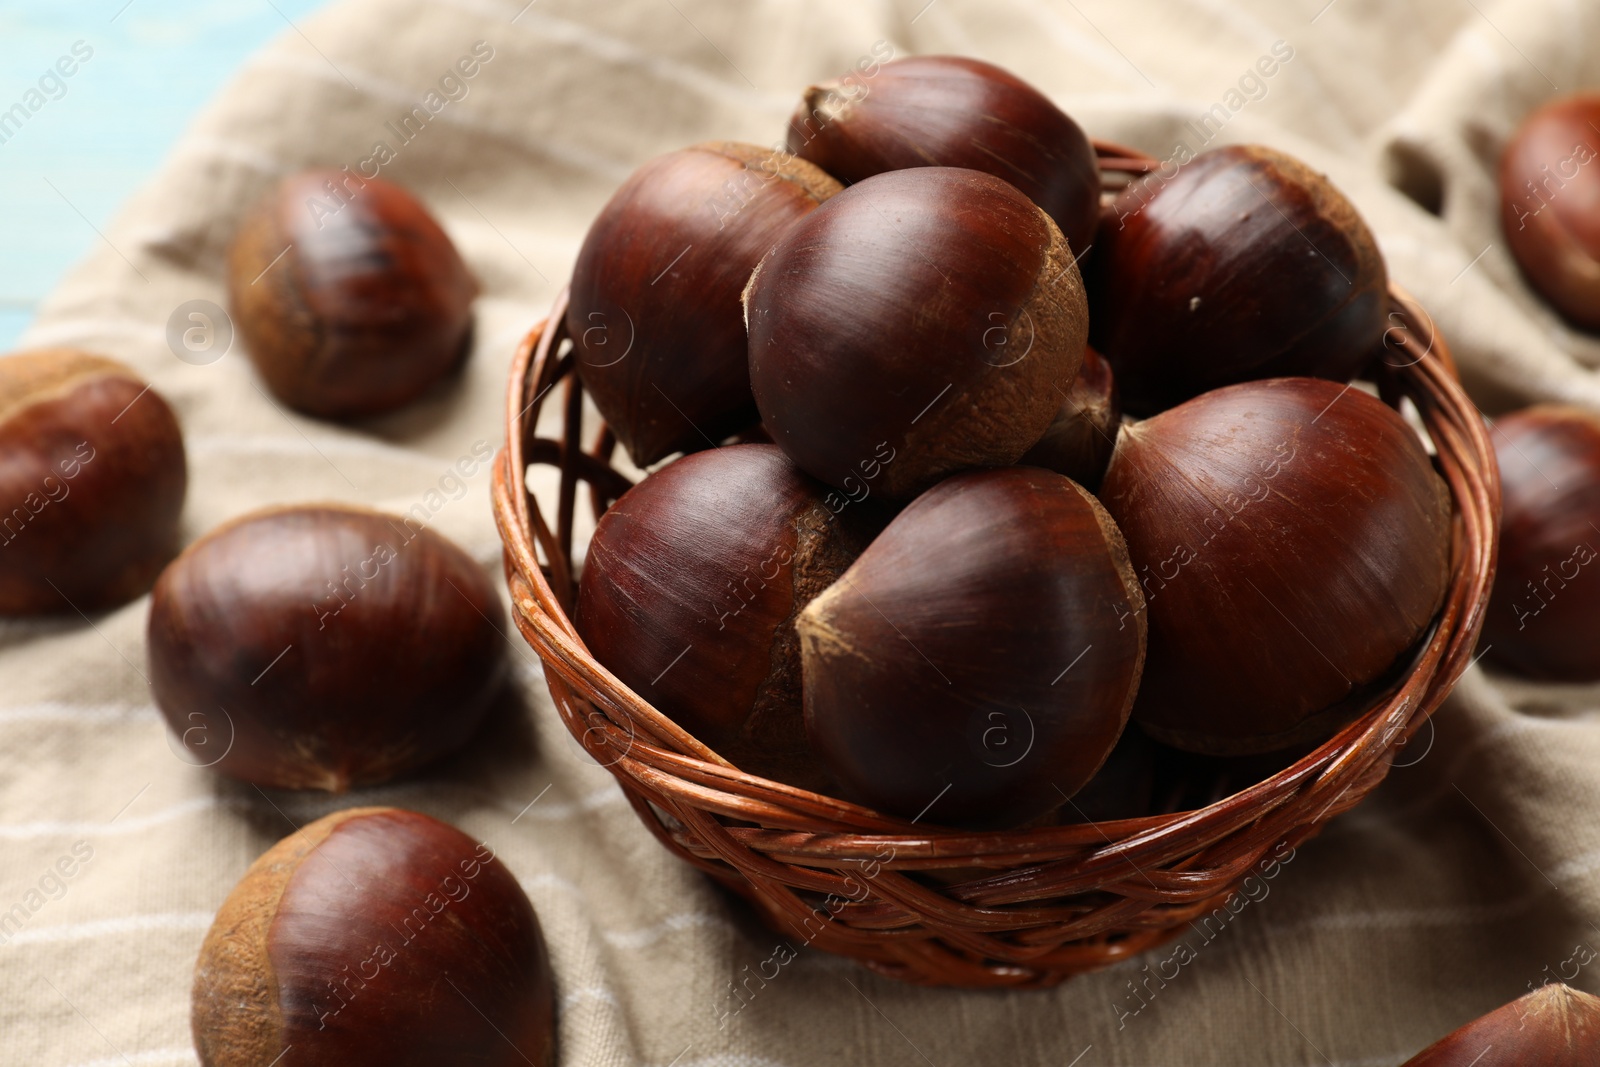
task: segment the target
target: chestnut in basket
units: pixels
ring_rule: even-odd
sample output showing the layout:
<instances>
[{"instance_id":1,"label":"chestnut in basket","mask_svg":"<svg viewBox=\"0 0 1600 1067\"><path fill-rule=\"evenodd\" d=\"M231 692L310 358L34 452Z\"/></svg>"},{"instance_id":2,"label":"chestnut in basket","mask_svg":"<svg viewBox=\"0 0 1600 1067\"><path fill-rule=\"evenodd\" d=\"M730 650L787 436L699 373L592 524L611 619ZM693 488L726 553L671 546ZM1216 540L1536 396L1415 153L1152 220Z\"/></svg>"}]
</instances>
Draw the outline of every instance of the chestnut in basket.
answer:
<instances>
[{"instance_id":1,"label":"chestnut in basket","mask_svg":"<svg viewBox=\"0 0 1600 1067\"><path fill-rule=\"evenodd\" d=\"M750 388L740 294L759 260L795 222L840 189L839 183L808 162L747 143L709 142L664 155L645 163L616 192L591 225L574 267L567 318L580 379L635 464L645 467L675 452L705 449L758 421Z\"/></svg>"},{"instance_id":2,"label":"chestnut in basket","mask_svg":"<svg viewBox=\"0 0 1600 1067\"><path fill-rule=\"evenodd\" d=\"M1016 186L1055 220L1076 257L1092 244L1099 212L1100 178L1094 149L1080 127L1033 86L993 64L959 55L914 56L885 63L867 78L851 75L808 88L788 127L787 148L848 184L890 170L927 166L963 167L988 172Z\"/></svg>"},{"instance_id":3,"label":"chestnut in basket","mask_svg":"<svg viewBox=\"0 0 1600 1067\"><path fill-rule=\"evenodd\" d=\"M156 703L195 761L257 785L341 791L403 774L462 746L475 731L500 686L505 664L502 607L489 578L470 556L438 534L399 518L344 505L266 509L222 526L192 545L164 572L155 587L148 627L150 678Z\"/></svg>"},{"instance_id":4,"label":"chestnut in basket","mask_svg":"<svg viewBox=\"0 0 1600 1067\"><path fill-rule=\"evenodd\" d=\"M117 606L143 593L179 547L179 522L188 480L181 428L168 404L130 369L110 360L69 349L48 349L0 358L0 616L99 610Z\"/></svg>"},{"instance_id":5,"label":"chestnut in basket","mask_svg":"<svg viewBox=\"0 0 1600 1067\"><path fill-rule=\"evenodd\" d=\"M1023 465L1044 467L1071 478L1092 491L1099 487L1114 448L1121 422L1121 409L1113 372L1108 361L1092 349L1087 348L1077 376L1043 438L1017 461Z\"/></svg>"},{"instance_id":6,"label":"chestnut in basket","mask_svg":"<svg viewBox=\"0 0 1600 1067\"><path fill-rule=\"evenodd\" d=\"M525 893L489 846L430 816L392 808L356 808L323 817L281 841L256 860L220 907L200 951L193 979L191 1024L202 1067L310 1067L372 1063L491 1067L554 1067L554 985L541 925Z\"/></svg>"},{"instance_id":7,"label":"chestnut in basket","mask_svg":"<svg viewBox=\"0 0 1600 1067\"><path fill-rule=\"evenodd\" d=\"M881 810L938 824L988 827L1018 825L1059 806L1087 783L1110 754L1127 721L1145 654L1145 606L1121 535L1103 507L1081 486L1053 472L1021 467L960 473L941 482L907 507L842 576L799 614L807 729L819 756L852 795Z\"/></svg>"},{"instance_id":8,"label":"chestnut in basket","mask_svg":"<svg viewBox=\"0 0 1600 1067\"><path fill-rule=\"evenodd\" d=\"M923 167L882 173L851 186L794 226L760 264L745 293L751 381L763 422L776 443L810 474L854 495L871 493L905 501L954 470L1013 464L1045 434L1077 372L1085 347L1087 306L1078 269L1056 223L1013 187L976 170Z\"/></svg>"},{"instance_id":9,"label":"chestnut in basket","mask_svg":"<svg viewBox=\"0 0 1600 1067\"><path fill-rule=\"evenodd\" d=\"M1158 171L1136 180L1118 195L1097 235L1091 293L1092 342L1113 363L1126 409L1136 414L1151 414L1217 386L1257 378L1304 375L1347 381L1372 357L1382 339L1388 305L1386 269L1375 239L1351 203L1324 177L1286 154L1260 146L1238 145L1203 153L1169 177Z\"/></svg>"},{"instance_id":10,"label":"chestnut in basket","mask_svg":"<svg viewBox=\"0 0 1600 1067\"><path fill-rule=\"evenodd\" d=\"M251 359L273 394L290 407L313 416L342 419L381 414L413 401L458 366L468 355L476 283L451 241L421 203L406 190L380 178L364 179L339 170L315 169L289 176L249 211L228 254L228 302Z\"/></svg>"},{"instance_id":11,"label":"chestnut in basket","mask_svg":"<svg viewBox=\"0 0 1600 1067\"><path fill-rule=\"evenodd\" d=\"M746 770L787 781L814 781L801 715L799 650L794 616L848 567L886 521L873 502L857 503L809 478L771 444L744 444L693 454L664 467L624 494L602 517L591 542L580 583L575 624L594 657L627 686L719 754Z\"/></svg>"},{"instance_id":12,"label":"chestnut in basket","mask_svg":"<svg viewBox=\"0 0 1600 1067\"><path fill-rule=\"evenodd\" d=\"M1600 680L1600 416L1570 406L1540 405L1495 420L1492 436L1501 472L1503 511L1498 569L1481 640L1487 658L1523 675L1560 681L1579 682Z\"/></svg>"},{"instance_id":13,"label":"chestnut in basket","mask_svg":"<svg viewBox=\"0 0 1600 1067\"><path fill-rule=\"evenodd\" d=\"M1521 124L1504 151L1499 170L1502 225L1510 249L1528 282L1573 324L1585 330L1600 331L1600 167L1600 94L1581 94L1557 99L1538 109Z\"/></svg>"},{"instance_id":14,"label":"chestnut in basket","mask_svg":"<svg viewBox=\"0 0 1600 1067\"><path fill-rule=\"evenodd\" d=\"M1461 1027L1407 1061L1402 1067L1587 1067L1600 1063L1600 999L1560 983L1548 984Z\"/></svg>"},{"instance_id":15,"label":"chestnut in basket","mask_svg":"<svg viewBox=\"0 0 1600 1067\"><path fill-rule=\"evenodd\" d=\"M1125 535L1149 608L1149 657L1133 718L1157 739L1179 747L1223 756L1269 751L1330 734L1346 714L1336 704L1388 676L1430 626L1447 590L1451 527L1449 495L1418 438L1397 412L1365 392L1323 380L1300 378L1243 383L1208 393L1150 419L1124 426L1100 495Z\"/></svg>"}]
</instances>

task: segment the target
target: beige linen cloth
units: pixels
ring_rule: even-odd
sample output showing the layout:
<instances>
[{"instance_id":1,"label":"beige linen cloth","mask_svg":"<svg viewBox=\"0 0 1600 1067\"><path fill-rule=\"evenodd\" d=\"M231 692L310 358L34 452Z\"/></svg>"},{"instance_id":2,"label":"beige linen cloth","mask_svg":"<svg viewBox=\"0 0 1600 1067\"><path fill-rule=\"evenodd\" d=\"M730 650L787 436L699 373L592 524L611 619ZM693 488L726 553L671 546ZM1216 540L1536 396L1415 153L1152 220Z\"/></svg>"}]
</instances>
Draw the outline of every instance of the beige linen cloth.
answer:
<instances>
[{"instance_id":1,"label":"beige linen cloth","mask_svg":"<svg viewBox=\"0 0 1600 1067\"><path fill-rule=\"evenodd\" d=\"M1520 283L1494 219L1493 162L1516 120L1547 96L1600 82L1600 4L1578 0L903 0L340 0L252 59L44 308L24 343L81 345L132 363L176 406L192 466L186 535L265 504L339 498L403 512L423 503L435 528L499 571L482 446L501 442L503 375L512 349L565 280L588 222L618 182L647 157L705 138L774 142L803 86L851 67L885 41L896 54L958 52L991 59L1041 86L1092 133L1160 155L1238 140L1272 143L1328 171L1373 224L1395 278L1420 296L1446 332L1485 411L1556 397L1600 407L1600 343L1567 332ZM187 1009L193 961L212 914L250 862L283 834L343 805L385 803L431 812L492 843L543 917L559 982L561 1062L586 1067L808 1067L815 1064L1392 1066L1454 1027L1557 975L1600 993L1600 689L1505 684L1475 668L1376 795L1274 870L1219 933L1185 935L1195 958L1177 967L1169 949L1042 993L969 992L905 987L809 949L736 1000L729 984L765 972L782 940L657 846L608 776L568 738L551 710L536 658L515 642L516 684L469 750L418 778L342 798L260 793L178 759L152 706L145 678L145 599L100 617L0 625L0 913L22 902L29 917L0 943L0 1062L38 1067L192 1064ZM483 281L476 352L461 379L408 411L355 428L288 415L267 398L238 348L208 366L177 360L165 339L168 316L187 300L223 301L223 253L242 207L284 173L309 164L357 167L382 140L393 152L381 171L424 197ZM437 114L406 144L390 128L434 91ZM480 42L493 52L469 81L440 83Z\"/></svg>"}]
</instances>

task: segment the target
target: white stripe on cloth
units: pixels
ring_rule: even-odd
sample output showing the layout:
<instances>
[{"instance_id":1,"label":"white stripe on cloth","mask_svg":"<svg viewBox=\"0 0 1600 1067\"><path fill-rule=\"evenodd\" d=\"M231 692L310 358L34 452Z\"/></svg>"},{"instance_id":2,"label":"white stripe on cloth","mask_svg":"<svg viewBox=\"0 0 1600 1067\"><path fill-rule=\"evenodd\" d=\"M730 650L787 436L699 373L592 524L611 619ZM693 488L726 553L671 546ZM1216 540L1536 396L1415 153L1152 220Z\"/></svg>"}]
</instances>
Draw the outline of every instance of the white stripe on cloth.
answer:
<instances>
[{"instance_id":1,"label":"white stripe on cloth","mask_svg":"<svg viewBox=\"0 0 1600 1067\"><path fill-rule=\"evenodd\" d=\"M0 949L23 945L71 942L152 931L202 931L209 928L214 916L206 912L180 912L176 913L157 913L37 927L26 927L0 942Z\"/></svg>"},{"instance_id":2,"label":"white stripe on cloth","mask_svg":"<svg viewBox=\"0 0 1600 1067\"><path fill-rule=\"evenodd\" d=\"M0 709L0 725L33 721L78 723L88 725L101 725L109 723L134 723L143 724L160 720L159 712L151 705L115 704L74 704L62 702L43 702Z\"/></svg>"},{"instance_id":3,"label":"white stripe on cloth","mask_svg":"<svg viewBox=\"0 0 1600 1067\"><path fill-rule=\"evenodd\" d=\"M607 943L620 948L633 949L645 947L674 933L708 928L731 933L735 931L735 926L722 916L704 912L684 912L672 915L651 926L631 930L611 931L602 931L602 936Z\"/></svg>"}]
</instances>

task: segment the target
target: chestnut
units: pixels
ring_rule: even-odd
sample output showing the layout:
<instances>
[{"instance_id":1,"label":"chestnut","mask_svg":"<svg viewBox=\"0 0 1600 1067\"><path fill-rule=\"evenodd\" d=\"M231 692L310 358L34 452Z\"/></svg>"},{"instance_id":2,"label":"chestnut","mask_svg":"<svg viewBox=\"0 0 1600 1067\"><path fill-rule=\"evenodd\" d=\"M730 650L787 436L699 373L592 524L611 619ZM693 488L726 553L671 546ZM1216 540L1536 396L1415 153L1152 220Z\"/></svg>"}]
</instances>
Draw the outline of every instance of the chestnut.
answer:
<instances>
[{"instance_id":1,"label":"chestnut","mask_svg":"<svg viewBox=\"0 0 1600 1067\"><path fill-rule=\"evenodd\" d=\"M1384 334L1388 304L1386 268L1374 237L1351 203L1327 179L1290 156L1261 146L1237 145L1202 153L1171 176L1157 170L1131 183L1116 198L1098 234L1090 296L1093 344L1112 362L1127 411L1148 415L1220 385L1273 376L1312 376L1347 382L1375 354Z\"/></svg>"},{"instance_id":2,"label":"chestnut","mask_svg":"<svg viewBox=\"0 0 1600 1067\"><path fill-rule=\"evenodd\" d=\"M112 609L144 593L179 547L179 522L187 486L186 458L180 427L168 404L130 369L109 359L69 349L45 349L0 358L0 616Z\"/></svg>"},{"instance_id":3,"label":"chestnut","mask_svg":"<svg viewBox=\"0 0 1600 1067\"><path fill-rule=\"evenodd\" d=\"M175 734L226 749L207 764L256 785L338 791L388 780L461 747L475 731L499 688L505 671L504 609L486 574L462 549L413 521L340 504L265 509L223 525L186 549L157 580L148 623L150 678L156 703Z\"/></svg>"},{"instance_id":4,"label":"chestnut","mask_svg":"<svg viewBox=\"0 0 1600 1067\"><path fill-rule=\"evenodd\" d=\"M1087 348L1077 376L1042 439L1020 458L1019 464L1046 468L1071 478L1092 491L1098 489L1114 449L1121 422L1121 405L1110 363L1092 348Z\"/></svg>"},{"instance_id":5,"label":"chestnut","mask_svg":"<svg viewBox=\"0 0 1600 1067\"><path fill-rule=\"evenodd\" d=\"M1541 1067L1589 1067L1600 1062L1600 999L1559 982L1541 987L1459 1028L1407 1061L1401 1067L1521 1067L1526 1064Z\"/></svg>"},{"instance_id":6,"label":"chestnut","mask_svg":"<svg viewBox=\"0 0 1600 1067\"><path fill-rule=\"evenodd\" d=\"M847 492L907 500L954 470L1013 464L1042 437L1078 371L1086 343L1087 305L1077 267L1057 225L1014 187L991 175L963 168L925 167L885 172L852 185L794 226L760 264L745 293L751 381L763 422L776 443L808 473Z\"/></svg>"},{"instance_id":7,"label":"chestnut","mask_svg":"<svg viewBox=\"0 0 1600 1067\"><path fill-rule=\"evenodd\" d=\"M1501 473L1503 511L1498 568L1481 640L1487 659L1523 675L1550 680L1580 682L1600 680L1600 546L1600 417L1579 408L1543 404L1496 419L1492 437Z\"/></svg>"},{"instance_id":8,"label":"chestnut","mask_svg":"<svg viewBox=\"0 0 1600 1067\"><path fill-rule=\"evenodd\" d=\"M1342 723L1340 702L1388 676L1430 626L1447 590L1451 526L1449 495L1419 439L1398 413L1367 393L1320 379L1298 378L1248 382L1212 391L1152 418L1123 426L1100 496L1125 535L1149 611L1149 656L1133 718L1159 741L1216 756L1266 752L1325 736Z\"/></svg>"},{"instance_id":9,"label":"chestnut","mask_svg":"<svg viewBox=\"0 0 1600 1067\"><path fill-rule=\"evenodd\" d=\"M652 464L675 452L704 449L758 422L751 393L740 295L754 267L785 231L841 188L839 183L812 164L777 151L734 142L711 142L670 153L647 162L624 182L591 225L574 267L566 322L575 347L577 373L603 416L638 467Z\"/></svg>"},{"instance_id":10,"label":"chestnut","mask_svg":"<svg viewBox=\"0 0 1600 1067\"><path fill-rule=\"evenodd\" d=\"M491 847L430 816L398 809L372 807L343 810L318 820L282 840L256 860L220 907L202 946L195 969L190 1023L202 1067L346 1067L357 1064L499 1067L554 1067L554 985L541 925L526 895Z\"/></svg>"},{"instance_id":11,"label":"chestnut","mask_svg":"<svg viewBox=\"0 0 1600 1067\"><path fill-rule=\"evenodd\" d=\"M813 780L801 712L799 648L794 616L848 567L886 521L872 502L856 503L805 475L771 444L742 444L689 455L657 471L622 496L602 517L592 539L580 582L575 625L593 656L633 691L738 767L785 781Z\"/></svg>"},{"instance_id":12,"label":"chestnut","mask_svg":"<svg viewBox=\"0 0 1600 1067\"><path fill-rule=\"evenodd\" d=\"M1092 778L1112 750L1128 719L1145 654L1145 606L1121 534L1103 507L1083 487L1051 471L1020 467L957 473L920 496L891 522L841 577L799 615L806 728L819 757L851 795L880 810L937 824L983 827L1020 825L1059 806Z\"/></svg>"},{"instance_id":13,"label":"chestnut","mask_svg":"<svg viewBox=\"0 0 1600 1067\"><path fill-rule=\"evenodd\" d=\"M1099 216L1100 178L1095 152L1081 127L1033 86L998 66L968 57L937 55L903 58L882 64L867 84L853 75L809 87L788 126L788 149L849 185L884 171L926 166L959 167L985 171L1014 185L1055 220L1076 257L1090 248Z\"/></svg>"},{"instance_id":14,"label":"chestnut","mask_svg":"<svg viewBox=\"0 0 1600 1067\"><path fill-rule=\"evenodd\" d=\"M1600 94L1589 93L1561 97L1542 106L1525 119L1505 148L1499 167L1502 228L1512 253L1528 283L1571 323L1588 331L1600 331L1600 174L1593 165L1600 153Z\"/></svg>"},{"instance_id":15,"label":"chestnut","mask_svg":"<svg viewBox=\"0 0 1600 1067\"><path fill-rule=\"evenodd\" d=\"M317 417L347 419L389 412L421 396L468 357L476 283L449 238L415 196L382 178L362 178L346 170L312 169L286 178L251 207L230 247L227 266L229 307L254 365L274 395L290 408Z\"/></svg>"}]
</instances>

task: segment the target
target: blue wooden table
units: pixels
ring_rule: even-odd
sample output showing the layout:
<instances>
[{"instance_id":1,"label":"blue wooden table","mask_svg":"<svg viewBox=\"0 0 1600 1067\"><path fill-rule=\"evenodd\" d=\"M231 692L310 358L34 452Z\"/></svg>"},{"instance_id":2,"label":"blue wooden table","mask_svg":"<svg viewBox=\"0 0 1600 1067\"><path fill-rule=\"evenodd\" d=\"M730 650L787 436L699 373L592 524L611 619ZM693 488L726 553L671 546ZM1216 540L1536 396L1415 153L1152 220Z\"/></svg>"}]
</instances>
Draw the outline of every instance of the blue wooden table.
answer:
<instances>
[{"instance_id":1,"label":"blue wooden table","mask_svg":"<svg viewBox=\"0 0 1600 1067\"><path fill-rule=\"evenodd\" d=\"M149 176L192 117L249 54L318 7L324 0L135 0L0 0L0 203L3 207L4 237L0 239L0 354L10 349L32 317L34 307L74 262L90 252L124 200Z\"/></svg>"}]
</instances>

